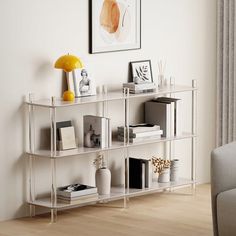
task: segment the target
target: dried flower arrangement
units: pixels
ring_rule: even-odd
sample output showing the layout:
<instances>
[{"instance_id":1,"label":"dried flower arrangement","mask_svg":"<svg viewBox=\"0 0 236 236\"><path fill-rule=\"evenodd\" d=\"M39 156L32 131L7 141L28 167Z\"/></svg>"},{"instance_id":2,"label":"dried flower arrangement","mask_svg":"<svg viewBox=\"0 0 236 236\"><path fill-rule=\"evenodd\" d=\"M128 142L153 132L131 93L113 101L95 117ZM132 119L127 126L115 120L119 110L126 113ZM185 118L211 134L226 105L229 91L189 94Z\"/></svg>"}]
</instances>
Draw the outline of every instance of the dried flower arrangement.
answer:
<instances>
[{"instance_id":1,"label":"dried flower arrangement","mask_svg":"<svg viewBox=\"0 0 236 236\"><path fill-rule=\"evenodd\" d=\"M170 168L171 161L169 160L165 160L160 158L154 157L152 157L152 165L153 165L155 169L154 168L154 173L162 174L160 173L162 173L164 169L169 168Z\"/></svg>"},{"instance_id":2,"label":"dried flower arrangement","mask_svg":"<svg viewBox=\"0 0 236 236\"><path fill-rule=\"evenodd\" d=\"M100 154L94 159L93 164L93 165L98 169L106 168L106 163L105 162L104 155L102 154Z\"/></svg>"}]
</instances>

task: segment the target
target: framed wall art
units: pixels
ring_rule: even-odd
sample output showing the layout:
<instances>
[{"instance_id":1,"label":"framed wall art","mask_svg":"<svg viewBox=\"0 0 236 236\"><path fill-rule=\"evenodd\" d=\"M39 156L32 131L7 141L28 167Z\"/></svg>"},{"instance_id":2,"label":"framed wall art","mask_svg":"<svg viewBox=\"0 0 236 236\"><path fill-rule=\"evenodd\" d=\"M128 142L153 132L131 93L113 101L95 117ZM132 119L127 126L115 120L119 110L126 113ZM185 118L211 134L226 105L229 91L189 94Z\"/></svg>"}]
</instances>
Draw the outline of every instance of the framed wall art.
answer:
<instances>
[{"instance_id":1,"label":"framed wall art","mask_svg":"<svg viewBox=\"0 0 236 236\"><path fill-rule=\"evenodd\" d=\"M146 83L152 83L153 81L152 70L151 65L151 61L149 60L143 60L145 61L140 61L130 62L131 67L131 71L133 82L137 84Z\"/></svg>"},{"instance_id":2,"label":"framed wall art","mask_svg":"<svg viewBox=\"0 0 236 236\"><path fill-rule=\"evenodd\" d=\"M90 33L89 38L90 42L89 53L99 53L139 49L141 48L141 0L90 0Z\"/></svg>"}]
</instances>

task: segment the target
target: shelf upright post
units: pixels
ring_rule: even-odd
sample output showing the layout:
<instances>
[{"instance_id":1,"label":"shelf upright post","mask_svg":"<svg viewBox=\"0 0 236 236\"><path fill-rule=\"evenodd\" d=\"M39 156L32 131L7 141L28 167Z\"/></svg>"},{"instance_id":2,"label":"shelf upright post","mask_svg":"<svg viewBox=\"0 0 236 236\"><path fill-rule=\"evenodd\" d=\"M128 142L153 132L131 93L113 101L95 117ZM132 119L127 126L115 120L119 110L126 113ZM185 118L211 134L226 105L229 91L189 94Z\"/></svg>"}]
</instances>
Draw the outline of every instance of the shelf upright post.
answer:
<instances>
[{"instance_id":1,"label":"shelf upright post","mask_svg":"<svg viewBox=\"0 0 236 236\"><path fill-rule=\"evenodd\" d=\"M30 156L29 154L29 199L32 204L35 200L35 185L34 166L34 161L35 157L32 154L34 153L35 145L35 133L34 114L34 107L32 103L33 103L33 95L31 92L29 95L29 99L30 105L28 106L29 124L29 150L31 154ZM35 216L35 206L31 204L30 205L30 215L31 217Z\"/></svg>"},{"instance_id":2,"label":"shelf upright post","mask_svg":"<svg viewBox=\"0 0 236 236\"><path fill-rule=\"evenodd\" d=\"M107 95L108 91L107 90L107 85L103 85L103 93L104 99L102 103L102 116L108 118L108 106ZM105 157L107 165L107 168L109 168L109 163L108 152L104 152L103 154ZM111 144L110 144L108 140L108 147L107 145L108 149Z\"/></svg>"},{"instance_id":3,"label":"shelf upright post","mask_svg":"<svg viewBox=\"0 0 236 236\"><path fill-rule=\"evenodd\" d=\"M192 188L194 191L195 193L196 183L196 136L195 138L196 132L196 119L197 101L197 92L196 90L197 86L197 82L196 80L192 80L192 89L193 87L192 94L192 125L191 132L192 130L192 135L194 135L191 140L191 147L192 145L191 152L191 180L193 181Z\"/></svg>"},{"instance_id":4,"label":"shelf upright post","mask_svg":"<svg viewBox=\"0 0 236 236\"><path fill-rule=\"evenodd\" d=\"M170 140L167 145L168 145L169 150L168 155L168 159L171 161L173 159L174 151L174 147L175 143L174 143L175 141L170 139ZM172 119L173 117L170 118L170 123L168 124L171 130L171 135L174 128L172 123ZM171 92L169 95L170 98L173 98L174 96ZM169 190L171 192L172 192L174 188L170 187ZM173 114L171 110L170 115L171 116L175 115Z\"/></svg>"},{"instance_id":5,"label":"shelf upright post","mask_svg":"<svg viewBox=\"0 0 236 236\"><path fill-rule=\"evenodd\" d=\"M130 189L129 182L129 135L130 131L129 126L129 92L130 94L129 88L124 88L125 98L125 119L124 136L124 144L126 147L125 152L126 170L126 176L125 174L126 180L125 178L126 185L125 194L128 195L129 195L129 187ZM129 197L125 197L124 200L124 207L127 208L127 201L129 201Z\"/></svg>"},{"instance_id":6,"label":"shelf upright post","mask_svg":"<svg viewBox=\"0 0 236 236\"><path fill-rule=\"evenodd\" d=\"M51 187L51 204L52 208L51 209L51 223L52 223L56 222L57 218L57 207L56 209L57 203L57 197L56 174L56 161L55 157L56 153L56 112L55 101L55 97L52 97L51 100L50 115L51 133L51 176L52 180Z\"/></svg>"}]
</instances>

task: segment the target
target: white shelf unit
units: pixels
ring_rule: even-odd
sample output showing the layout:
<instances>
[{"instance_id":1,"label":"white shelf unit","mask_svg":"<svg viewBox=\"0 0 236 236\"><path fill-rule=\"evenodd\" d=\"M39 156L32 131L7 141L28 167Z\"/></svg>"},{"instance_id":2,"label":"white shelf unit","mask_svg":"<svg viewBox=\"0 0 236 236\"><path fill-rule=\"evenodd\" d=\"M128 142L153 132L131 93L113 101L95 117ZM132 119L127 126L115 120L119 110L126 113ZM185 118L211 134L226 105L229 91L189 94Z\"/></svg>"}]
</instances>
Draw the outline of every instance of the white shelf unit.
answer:
<instances>
[{"instance_id":1,"label":"white shelf unit","mask_svg":"<svg viewBox=\"0 0 236 236\"><path fill-rule=\"evenodd\" d=\"M29 196L28 203L30 206L30 215L35 216L35 206L45 207L51 210L51 222L55 222L57 218L57 210L88 205L103 202L107 202L122 199L124 200L124 207L126 207L127 202L127 198L133 197L171 188L191 185L195 188L196 181L195 172L196 160L195 156L196 148L196 98L197 92L196 81L192 80L192 86L181 86L179 85L167 86L153 93L135 94L130 94L128 89L124 89L124 92L120 91L113 91L106 94L100 94L96 96L86 97L77 99L73 102L65 102L60 99L51 98L53 99L35 101L30 97L29 101L25 103L28 105L29 125L29 149L26 153L29 161ZM110 195L101 195L96 199L85 199L69 204L58 202L56 191L57 187L56 182L56 163L59 158L65 158L87 154L103 152L121 149L125 151L125 159L129 159L129 150L130 148L142 145L169 142L170 153L172 148L171 143L177 140L181 140L184 139L191 139L191 179L181 179L177 182L163 183L153 183L151 188L139 189L133 189L129 188L129 174L125 175L127 186L116 187L112 187ZM105 113L108 101L112 101L116 100L123 100L124 104L124 125L126 129L124 142L113 141L111 146L103 149L99 148L93 148L79 147L76 149L65 151L56 151L56 110L65 107L76 106L93 103L103 103L103 112ZM182 134L181 136L170 137L166 138L147 140L143 142L135 143L129 143L128 136L129 138L129 103L131 99L143 97L147 98L149 97L168 96L182 92L191 92L192 96L192 118L191 122L192 127L191 133ZM43 107L50 110L51 138L51 150L34 150L34 111L35 107ZM35 198L34 175L34 164L35 158L47 158L51 160L51 196L47 198ZM126 172L128 172L129 166L126 167Z\"/></svg>"}]
</instances>

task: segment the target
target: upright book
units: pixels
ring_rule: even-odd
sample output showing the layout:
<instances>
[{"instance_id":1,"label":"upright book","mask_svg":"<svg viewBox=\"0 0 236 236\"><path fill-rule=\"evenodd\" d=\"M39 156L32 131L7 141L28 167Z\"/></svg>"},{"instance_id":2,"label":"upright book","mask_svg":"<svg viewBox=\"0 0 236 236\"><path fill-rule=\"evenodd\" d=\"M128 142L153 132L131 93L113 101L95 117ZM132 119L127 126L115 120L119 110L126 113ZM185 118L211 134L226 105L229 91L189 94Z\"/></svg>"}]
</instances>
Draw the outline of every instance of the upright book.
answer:
<instances>
[{"instance_id":1,"label":"upright book","mask_svg":"<svg viewBox=\"0 0 236 236\"><path fill-rule=\"evenodd\" d=\"M179 117L180 113L181 105L181 99L176 98L164 97L160 97L155 100L155 101L164 102L171 102L174 106L175 107L171 109L174 109L174 113L172 110L172 114L174 115L174 135L176 136L181 135L182 131L181 130L181 121Z\"/></svg>"},{"instance_id":2,"label":"upright book","mask_svg":"<svg viewBox=\"0 0 236 236\"><path fill-rule=\"evenodd\" d=\"M98 116L97 116L88 115L84 116L84 146L89 147L97 147L104 148L108 147L108 145L110 138L108 128L109 130L109 122L107 118Z\"/></svg>"},{"instance_id":3,"label":"upright book","mask_svg":"<svg viewBox=\"0 0 236 236\"><path fill-rule=\"evenodd\" d=\"M174 135L174 130L173 132L174 126L174 116L172 120L171 117L171 102L167 103L163 103L154 101L149 101L145 103L145 122L150 123L154 125L160 125L160 127L163 131L163 136L165 137L169 137Z\"/></svg>"},{"instance_id":4,"label":"upright book","mask_svg":"<svg viewBox=\"0 0 236 236\"><path fill-rule=\"evenodd\" d=\"M151 187L152 179L152 174L150 166L150 161L145 159L134 158L130 157L129 160L129 187L132 188L142 189Z\"/></svg>"}]
</instances>

